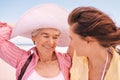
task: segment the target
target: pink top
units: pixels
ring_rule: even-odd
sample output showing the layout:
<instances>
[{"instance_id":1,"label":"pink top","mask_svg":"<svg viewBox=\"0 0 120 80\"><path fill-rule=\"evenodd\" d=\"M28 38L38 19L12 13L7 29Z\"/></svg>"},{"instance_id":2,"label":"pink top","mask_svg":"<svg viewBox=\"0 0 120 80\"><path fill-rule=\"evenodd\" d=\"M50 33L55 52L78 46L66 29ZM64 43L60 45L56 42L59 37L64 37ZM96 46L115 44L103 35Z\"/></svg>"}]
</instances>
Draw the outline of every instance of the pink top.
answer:
<instances>
[{"instance_id":1,"label":"pink top","mask_svg":"<svg viewBox=\"0 0 120 80\"><path fill-rule=\"evenodd\" d=\"M27 68L27 69L22 79L23 80L27 80L28 76L33 72L36 65L38 61L38 57L36 52L36 48L34 47L27 51L26 51L22 49L21 49L14 44L9 41L8 40L10 36L11 32L8 30L12 28L7 27L2 29L1 30L1 26L0 28L0 58L1 58L9 64L15 68L16 68L16 80L17 80L20 73L21 69L29 56L31 52L31 50L34 54L32 59L31 62ZM71 64L71 60L69 56L67 55L69 54L63 54L59 52L56 52L56 54L59 64L61 70L65 78L65 80L69 80L69 71Z\"/></svg>"}]
</instances>

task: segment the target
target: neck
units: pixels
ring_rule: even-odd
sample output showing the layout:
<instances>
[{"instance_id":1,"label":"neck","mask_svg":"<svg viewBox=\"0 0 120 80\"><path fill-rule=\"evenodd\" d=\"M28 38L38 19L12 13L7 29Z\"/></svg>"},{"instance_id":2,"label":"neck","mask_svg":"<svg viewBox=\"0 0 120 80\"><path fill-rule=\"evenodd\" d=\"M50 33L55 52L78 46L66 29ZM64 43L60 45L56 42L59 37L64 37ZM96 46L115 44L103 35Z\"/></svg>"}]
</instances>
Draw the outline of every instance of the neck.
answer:
<instances>
[{"instance_id":1,"label":"neck","mask_svg":"<svg viewBox=\"0 0 120 80\"><path fill-rule=\"evenodd\" d=\"M93 55L89 55L88 58L89 62L89 66L92 66L90 67L94 69L95 67L105 63L106 61L106 57L108 53L106 49L102 49L104 50L98 51L96 49L96 51L91 54Z\"/></svg>"},{"instance_id":2,"label":"neck","mask_svg":"<svg viewBox=\"0 0 120 80\"><path fill-rule=\"evenodd\" d=\"M101 51L96 51L100 53L96 53L96 52L92 54L94 55L91 55L88 57L89 61L88 59L89 62L89 66L88 64L89 68L89 79L92 80L103 80L106 72L107 71L108 61L108 54L109 54L106 49L102 49ZM94 77L93 78L93 76L94 76Z\"/></svg>"},{"instance_id":3,"label":"neck","mask_svg":"<svg viewBox=\"0 0 120 80\"><path fill-rule=\"evenodd\" d=\"M40 53L39 56L39 61L42 62L48 62L56 60L56 56L54 51L53 53L45 54L47 53Z\"/></svg>"}]
</instances>

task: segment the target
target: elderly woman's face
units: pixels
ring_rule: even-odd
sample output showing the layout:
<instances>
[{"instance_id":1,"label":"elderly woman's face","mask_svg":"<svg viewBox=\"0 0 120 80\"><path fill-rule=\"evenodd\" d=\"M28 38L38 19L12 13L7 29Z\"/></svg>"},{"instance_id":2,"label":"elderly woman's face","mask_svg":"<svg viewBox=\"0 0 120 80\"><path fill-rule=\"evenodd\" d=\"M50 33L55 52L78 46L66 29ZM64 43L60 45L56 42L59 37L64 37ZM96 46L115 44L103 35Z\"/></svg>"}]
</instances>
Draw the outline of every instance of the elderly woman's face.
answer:
<instances>
[{"instance_id":1,"label":"elderly woman's face","mask_svg":"<svg viewBox=\"0 0 120 80\"><path fill-rule=\"evenodd\" d=\"M40 29L38 34L34 37L31 39L34 41L37 48L40 53L46 53L53 52L55 49L57 45L60 35L60 31L59 31L55 29L50 28L46 28L44 29Z\"/></svg>"}]
</instances>

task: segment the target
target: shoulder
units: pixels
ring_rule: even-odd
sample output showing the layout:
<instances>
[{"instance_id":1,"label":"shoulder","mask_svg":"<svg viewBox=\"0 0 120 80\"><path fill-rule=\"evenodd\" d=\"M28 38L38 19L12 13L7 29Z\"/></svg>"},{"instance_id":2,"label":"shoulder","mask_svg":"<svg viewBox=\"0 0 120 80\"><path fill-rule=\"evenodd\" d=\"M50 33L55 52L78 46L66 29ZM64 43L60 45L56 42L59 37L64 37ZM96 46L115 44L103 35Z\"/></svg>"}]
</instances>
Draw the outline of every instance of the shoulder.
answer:
<instances>
[{"instance_id":1,"label":"shoulder","mask_svg":"<svg viewBox=\"0 0 120 80\"><path fill-rule=\"evenodd\" d=\"M71 60L71 57L66 53L56 52L56 55L59 63L69 68L71 67L71 62L72 64Z\"/></svg>"},{"instance_id":2,"label":"shoulder","mask_svg":"<svg viewBox=\"0 0 120 80\"><path fill-rule=\"evenodd\" d=\"M112 53L113 56L112 59L119 62L120 64L120 57L119 53L114 49L116 48L111 47L109 48L111 53Z\"/></svg>"},{"instance_id":3,"label":"shoulder","mask_svg":"<svg viewBox=\"0 0 120 80\"><path fill-rule=\"evenodd\" d=\"M71 57L66 53L56 52L56 55L62 57L66 58L64 57Z\"/></svg>"},{"instance_id":4,"label":"shoulder","mask_svg":"<svg viewBox=\"0 0 120 80\"><path fill-rule=\"evenodd\" d=\"M69 54L66 53L56 52L57 57L63 60L65 60L71 62L71 56L70 58Z\"/></svg>"}]
</instances>

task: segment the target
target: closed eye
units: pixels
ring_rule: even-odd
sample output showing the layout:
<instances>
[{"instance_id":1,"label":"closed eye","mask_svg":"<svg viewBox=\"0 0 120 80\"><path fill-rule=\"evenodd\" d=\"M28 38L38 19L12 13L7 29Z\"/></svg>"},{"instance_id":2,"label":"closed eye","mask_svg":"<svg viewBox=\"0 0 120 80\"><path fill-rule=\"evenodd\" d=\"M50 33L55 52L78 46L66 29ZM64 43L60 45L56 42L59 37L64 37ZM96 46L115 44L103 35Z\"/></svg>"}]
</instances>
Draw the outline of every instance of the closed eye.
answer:
<instances>
[{"instance_id":1,"label":"closed eye","mask_svg":"<svg viewBox=\"0 0 120 80\"><path fill-rule=\"evenodd\" d=\"M54 36L53 39L59 39L59 36Z\"/></svg>"}]
</instances>

